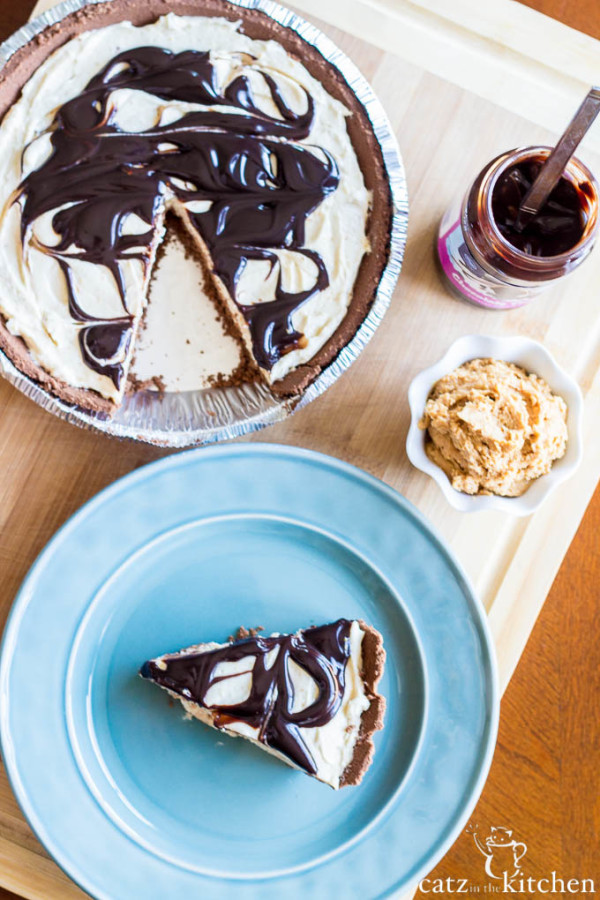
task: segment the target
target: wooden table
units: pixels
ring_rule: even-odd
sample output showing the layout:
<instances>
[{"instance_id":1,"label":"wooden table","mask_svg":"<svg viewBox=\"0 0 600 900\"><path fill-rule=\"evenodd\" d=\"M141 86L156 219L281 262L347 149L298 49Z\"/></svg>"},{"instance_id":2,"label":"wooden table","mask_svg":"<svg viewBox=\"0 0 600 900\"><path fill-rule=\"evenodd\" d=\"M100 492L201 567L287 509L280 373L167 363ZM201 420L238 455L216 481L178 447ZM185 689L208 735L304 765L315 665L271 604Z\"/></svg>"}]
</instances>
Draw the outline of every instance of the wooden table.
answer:
<instances>
[{"instance_id":1,"label":"wooden table","mask_svg":"<svg viewBox=\"0 0 600 900\"><path fill-rule=\"evenodd\" d=\"M546 878L554 870L565 879L593 877L600 893L600 856L598 842L600 823L598 748L600 744L600 633L596 625L600 598L600 491L598 487L558 574L516 672L503 698L498 743L490 775L472 819L486 835L492 825L512 828L515 840L528 844L526 875L537 879ZM478 853L470 834L464 832L431 875L432 879L467 879L471 885L485 885L484 858ZM595 0L520 0L526 5L600 39L600 4ZM417 897L432 896L419 890Z\"/></svg>"},{"instance_id":2,"label":"wooden table","mask_svg":"<svg viewBox=\"0 0 600 900\"><path fill-rule=\"evenodd\" d=\"M600 639L595 620L595 602L600 599L600 561L597 536L600 528L600 488L596 493L559 574L516 673L504 697L498 749L488 782L473 818L484 834L494 825L512 828L515 839L528 844L526 874L538 878L547 877L553 869L563 878L593 878L600 884L600 863L595 835L600 834L600 815L597 752L600 735L600 674L598 668ZM0 560L2 598L13 597L31 561L61 523L96 492L130 470L163 455L154 448L128 444L119 445L118 453L108 452L105 439L72 428L49 417L2 380L0 384L0 410L3 426L0 436L0 450L19 473L19 479L4 479L9 488L0 498L0 520L5 531ZM473 886L485 884L484 863L469 834L462 835L431 877L435 879L468 879ZM529 5L600 38L600 6L596 0L527 0ZM15 4L0 0L0 35L2 39L26 20L34 0ZM63 486L59 504L56 500L57 478ZM16 826L19 819L16 801L12 800ZM0 900L14 896L0 890Z\"/></svg>"}]
</instances>

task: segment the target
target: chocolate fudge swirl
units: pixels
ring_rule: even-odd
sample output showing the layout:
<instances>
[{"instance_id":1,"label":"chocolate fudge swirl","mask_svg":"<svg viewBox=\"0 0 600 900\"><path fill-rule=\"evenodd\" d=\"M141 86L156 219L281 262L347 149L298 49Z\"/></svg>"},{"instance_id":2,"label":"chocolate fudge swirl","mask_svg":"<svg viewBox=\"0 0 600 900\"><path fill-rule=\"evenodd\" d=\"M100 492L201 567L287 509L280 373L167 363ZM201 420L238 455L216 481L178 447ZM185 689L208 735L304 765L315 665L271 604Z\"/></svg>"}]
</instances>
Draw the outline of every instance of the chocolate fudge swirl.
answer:
<instances>
[{"instance_id":1,"label":"chocolate fudge swirl","mask_svg":"<svg viewBox=\"0 0 600 900\"><path fill-rule=\"evenodd\" d=\"M211 686L232 676L213 676L217 664L248 658L252 679L250 694L243 702L230 706L209 707L215 714L215 725L222 728L235 721L243 722L258 730L257 739L267 746L284 754L298 766L311 774L316 774L316 765L300 733L302 728L323 726L333 718L341 706L345 685L345 668L350 655L350 621L341 619L334 623L308 629L300 633L278 637L254 637L207 652L164 659L166 670L149 661L142 666L141 675L185 698L204 705L204 699ZM301 711L293 713L294 691L289 669L290 660L304 669L316 684L318 693L314 702ZM271 666L267 667L267 654L277 647L279 652Z\"/></svg>"},{"instance_id":2,"label":"chocolate fudge swirl","mask_svg":"<svg viewBox=\"0 0 600 900\"><path fill-rule=\"evenodd\" d=\"M264 260L277 272L275 300L239 307L249 325L256 361L269 370L282 355L298 346L302 337L292 326L292 315L307 300L328 286L328 275L320 255L304 247L305 220L339 184L336 162L323 149L296 143L308 137L314 118L314 101L306 91L306 111L299 114L290 109L270 72L258 69L279 116L270 116L257 106L248 76L241 74L220 90L213 65L207 52L187 51L176 54L158 47L142 47L117 54L78 95L58 109L51 128L52 155L21 182L18 195L22 213L21 236L23 243L35 219L55 209L51 224L59 239L50 247L33 238L34 246L57 259L65 276L72 318L82 326L78 338L83 358L90 368L111 378L118 388L123 376L121 361L131 336L132 317L127 309L120 262L132 259L148 262L156 222L164 207L165 191L184 205L194 201L211 201L207 211L185 213L189 225L198 232L211 254L214 269L235 301L238 279L249 260ZM142 91L169 102L188 102L207 108L186 113L176 121L139 133L119 130L112 95L123 89ZM107 267L116 281L123 304L123 315L111 320L97 319L77 303L69 261L75 258ZM278 248L302 254L315 264L316 278L311 288L296 293L283 290ZM149 226L142 234L128 234L123 226L128 215L133 213ZM246 64L253 64L249 54L235 54Z\"/></svg>"}]
</instances>

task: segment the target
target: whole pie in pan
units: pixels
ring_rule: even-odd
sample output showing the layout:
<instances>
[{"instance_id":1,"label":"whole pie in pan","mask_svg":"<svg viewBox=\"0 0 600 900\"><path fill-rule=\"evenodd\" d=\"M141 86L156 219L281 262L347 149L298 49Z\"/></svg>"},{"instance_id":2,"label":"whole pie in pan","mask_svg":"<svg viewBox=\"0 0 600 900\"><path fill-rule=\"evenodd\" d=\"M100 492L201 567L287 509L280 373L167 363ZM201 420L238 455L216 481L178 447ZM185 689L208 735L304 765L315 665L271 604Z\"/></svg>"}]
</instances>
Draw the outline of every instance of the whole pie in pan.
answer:
<instances>
[{"instance_id":1,"label":"whole pie in pan","mask_svg":"<svg viewBox=\"0 0 600 900\"><path fill-rule=\"evenodd\" d=\"M299 36L258 11L243 9L223 1L116 0L86 7L45 30L9 60L0 78L0 346L21 371L67 402L109 414L120 405L125 392L140 386L131 365L144 326L152 280L163 252L174 237L193 259L225 331L239 342L240 362L233 372L221 373L215 356L213 376L217 383L260 379L283 397L300 393L353 336L369 310L387 258L392 207L381 152L364 109L338 71ZM184 336L198 328L192 295L176 298ZM185 287L172 281L173 297Z\"/></svg>"}]
</instances>

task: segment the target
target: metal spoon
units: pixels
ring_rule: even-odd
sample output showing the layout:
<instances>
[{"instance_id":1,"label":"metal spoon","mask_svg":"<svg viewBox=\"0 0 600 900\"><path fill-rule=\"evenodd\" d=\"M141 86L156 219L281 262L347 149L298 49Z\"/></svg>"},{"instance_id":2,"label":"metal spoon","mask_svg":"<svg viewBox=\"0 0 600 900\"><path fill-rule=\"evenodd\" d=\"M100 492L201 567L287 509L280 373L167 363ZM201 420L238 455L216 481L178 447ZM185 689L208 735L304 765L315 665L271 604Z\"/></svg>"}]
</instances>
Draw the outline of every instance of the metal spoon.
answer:
<instances>
[{"instance_id":1,"label":"metal spoon","mask_svg":"<svg viewBox=\"0 0 600 900\"><path fill-rule=\"evenodd\" d=\"M553 150L540 170L538 175L520 203L519 210L514 226L516 231L521 232L532 218L538 213L545 203L579 144L591 126L600 111L600 87L596 86L590 90Z\"/></svg>"}]
</instances>

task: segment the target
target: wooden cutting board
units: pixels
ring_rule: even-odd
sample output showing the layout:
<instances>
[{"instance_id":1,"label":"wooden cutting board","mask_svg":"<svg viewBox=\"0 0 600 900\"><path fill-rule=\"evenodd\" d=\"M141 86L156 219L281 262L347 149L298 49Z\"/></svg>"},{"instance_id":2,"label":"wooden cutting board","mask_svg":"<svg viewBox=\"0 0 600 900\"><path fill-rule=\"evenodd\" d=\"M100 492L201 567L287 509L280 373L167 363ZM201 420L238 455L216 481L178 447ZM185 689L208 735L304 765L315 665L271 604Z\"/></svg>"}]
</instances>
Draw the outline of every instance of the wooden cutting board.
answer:
<instances>
[{"instance_id":1,"label":"wooden cutting board","mask_svg":"<svg viewBox=\"0 0 600 900\"><path fill-rule=\"evenodd\" d=\"M299 445L328 453L362 467L398 489L429 517L464 565L489 614L497 649L502 687L507 684L600 475L600 431L595 425L600 414L600 310L596 295L600 271L598 251L567 283L550 290L525 309L499 313L481 310L449 297L437 277L432 249L438 221L452 198L459 197L476 173L494 154L519 145L552 142L598 73L600 43L509 0L411 0L297 0L295 7L318 25L358 64L382 100L397 134L407 170L411 208L408 244L402 274L385 322L354 367L319 400L287 421L249 439ZM585 458L576 476L560 488L536 514L525 521L494 512L463 515L449 508L435 483L411 467L403 450L409 419L406 389L413 375L439 358L456 336L473 333L523 334L542 341L579 382L585 395ZM3 620L21 579L38 551L62 521L94 492L136 466L164 454L158 450L122 444L82 432L52 419L4 383L0 385L0 485L3 556L11 572L0 594ZM3 773L0 779L0 884L34 900L83 896L52 862L26 826ZM593 128L579 155L600 174L600 126ZM36 12L52 6L51 0L41 0Z\"/></svg>"}]
</instances>

